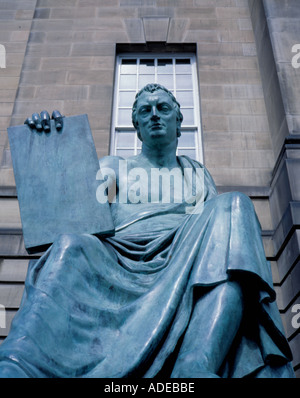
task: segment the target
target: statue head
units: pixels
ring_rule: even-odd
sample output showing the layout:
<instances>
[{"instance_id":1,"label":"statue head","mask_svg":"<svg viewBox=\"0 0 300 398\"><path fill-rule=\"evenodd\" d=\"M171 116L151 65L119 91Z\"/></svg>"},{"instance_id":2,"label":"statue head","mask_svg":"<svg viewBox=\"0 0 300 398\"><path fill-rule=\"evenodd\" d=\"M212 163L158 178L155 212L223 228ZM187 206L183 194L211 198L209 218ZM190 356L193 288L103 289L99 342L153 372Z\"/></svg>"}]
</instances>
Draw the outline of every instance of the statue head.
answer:
<instances>
[{"instance_id":1,"label":"statue head","mask_svg":"<svg viewBox=\"0 0 300 398\"><path fill-rule=\"evenodd\" d=\"M179 104L174 96L170 90L159 84L150 83L152 84L148 84L139 91L136 95L134 103L132 109L132 122L137 132L139 139L140 137L139 128L137 118L137 106L139 98L143 93L154 93L161 90L168 94L172 101L177 115L176 114L177 125L176 127L177 137L180 137L181 133L181 124L183 120L183 116L180 110L180 104Z\"/></svg>"}]
</instances>

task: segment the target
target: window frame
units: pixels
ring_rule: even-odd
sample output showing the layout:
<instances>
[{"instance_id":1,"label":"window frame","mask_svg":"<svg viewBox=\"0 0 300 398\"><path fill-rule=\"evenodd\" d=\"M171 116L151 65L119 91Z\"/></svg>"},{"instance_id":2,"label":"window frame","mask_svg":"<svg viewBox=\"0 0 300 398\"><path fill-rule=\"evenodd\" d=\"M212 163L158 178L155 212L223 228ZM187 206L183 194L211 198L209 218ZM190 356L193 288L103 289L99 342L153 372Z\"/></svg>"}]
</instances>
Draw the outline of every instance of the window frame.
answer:
<instances>
[{"instance_id":1,"label":"window frame","mask_svg":"<svg viewBox=\"0 0 300 398\"><path fill-rule=\"evenodd\" d=\"M119 93L123 91L119 87L121 72L122 59L137 59L137 65L139 65L141 59L155 59L155 64L154 68L155 72L155 82L157 78L157 59L172 59L173 71L172 73L174 90L171 90L176 98L178 90L183 91L186 89L177 89L175 82L175 78L176 74L174 70L174 65L175 59L190 59L191 65L192 84L193 96L194 125L182 125L181 127L182 135L185 132L196 132L195 137L195 147L189 147L185 146L184 149L193 149L197 155L195 159L202 163L203 163L203 153L202 136L201 115L200 100L198 80L196 55L193 53L178 52L174 53L168 53L153 52L149 53L135 52L131 53L119 53L116 57L115 73L113 101L110 147L110 155L116 156L117 147L116 144L116 131L129 132L135 132L134 126L122 125L118 125L118 109L129 109L129 107L119 107ZM134 155L139 148L140 148L139 141L135 133L134 144L134 148L128 146L128 149L134 150ZM135 93L139 92L138 82L137 78ZM192 108L181 106L181 109ZM135 90L122 89L125 91L133 91ZM139 75L137 71L135 75Z\"/></svg>"}]
</instances>

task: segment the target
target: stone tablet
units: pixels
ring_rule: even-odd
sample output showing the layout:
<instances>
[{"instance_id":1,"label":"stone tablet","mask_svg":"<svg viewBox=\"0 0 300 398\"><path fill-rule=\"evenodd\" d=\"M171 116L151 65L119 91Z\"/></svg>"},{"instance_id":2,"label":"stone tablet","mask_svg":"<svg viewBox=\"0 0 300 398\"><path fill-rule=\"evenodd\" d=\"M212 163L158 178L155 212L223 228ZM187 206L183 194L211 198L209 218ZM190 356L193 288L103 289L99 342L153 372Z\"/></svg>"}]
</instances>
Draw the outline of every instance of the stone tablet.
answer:
<instances>
[{"instance_id":1,"label":"stone tablet","mask_svg":"<svg viewBox=\"0 0 300 398\"><path fill-rule=\"evenodd\" d=\"M59 131L55 128L54 120L51 120L51 132L47 133L31 129L26 124L7 128L8 132L23 230L25 248L30 254L42 251L51 245L58 235L72 233L81 234L85 233L104 236L114 235L114 227L108 202L101 205L96 198L96 191L99 183L96 179L99 164L89 124L87 115L64 117L63 129Z\"/></svg>"}]
</instances>

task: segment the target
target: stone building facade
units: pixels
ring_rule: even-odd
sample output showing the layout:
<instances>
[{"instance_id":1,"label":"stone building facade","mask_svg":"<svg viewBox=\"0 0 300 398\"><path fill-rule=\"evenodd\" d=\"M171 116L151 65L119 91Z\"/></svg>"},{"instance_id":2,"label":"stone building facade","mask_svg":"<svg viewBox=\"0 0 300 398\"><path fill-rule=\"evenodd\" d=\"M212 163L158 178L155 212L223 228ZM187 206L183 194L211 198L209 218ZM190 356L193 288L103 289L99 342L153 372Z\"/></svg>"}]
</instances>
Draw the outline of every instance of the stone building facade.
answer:
<instances>
[{"instance_id":1,"label":"stone building facade","mask_svg":"<svg viewBox=\"0 0 300 398\"><path fill-rule=\"evenodd\" d=\"M199 120L197 148L200 158L212 174L220 193L236 190L244 192L252 199L262 226L262 234L266 255L271 263L278 304L288 340L294 356L293 365L297 376L300 377L300 279L300 180L300 100L300 71L297 54L300 50L300 6L296 0L156 0L0 0L0 43L5 50L6 67L0 69L0 309L0 340L4 339L20 303L29 259L39 257L28 255L24 247L18 204L6 127L22 124L33 112L58 109L66 116L87 113L99 158L113 152L112 128L117 105L116 88L118 63L121 55L133 59L160 59L193 56L196 76L192 83L200 105L194 109Z\"/></svg>"}]
</instances>

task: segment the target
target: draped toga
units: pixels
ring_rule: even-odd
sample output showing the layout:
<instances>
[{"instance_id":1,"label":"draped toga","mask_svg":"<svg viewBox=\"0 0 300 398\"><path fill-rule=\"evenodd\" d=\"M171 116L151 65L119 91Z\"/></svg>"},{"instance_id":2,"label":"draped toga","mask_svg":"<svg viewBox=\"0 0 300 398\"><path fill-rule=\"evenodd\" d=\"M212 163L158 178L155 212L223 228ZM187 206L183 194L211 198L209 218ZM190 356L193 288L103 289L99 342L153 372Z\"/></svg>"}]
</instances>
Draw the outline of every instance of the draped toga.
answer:
<instances>
[{"instance_id":1,"label":"draped toga","mask_svg":"<svg viewBox=\"0 0 300 398\"><path fill-rule=\"evenodd\" d=\"M220 377L292 377L291 353L284 334L278 309L276 305L270 267L266 259L261 237L261 229L251 201L246 195L235 192L218 195L213 180L204 166L186 157L178 157L181 167L203 170L204 184L197 196L202 205L201 211L192 213L186 212L186 203L150 204L147 210L136 205L136 213L120 221L116 226L115 236L103 239L89 235L60 235L39 260L30 262L21 306L13 320L10 333L0 347L0 375L11 377L96 377L105 378L170 376L182 338L188 329L194 305L195 294L230 280L239 281L246 301L241 325L228 354L218 373Z\"/></svg>"}]
</instances>

